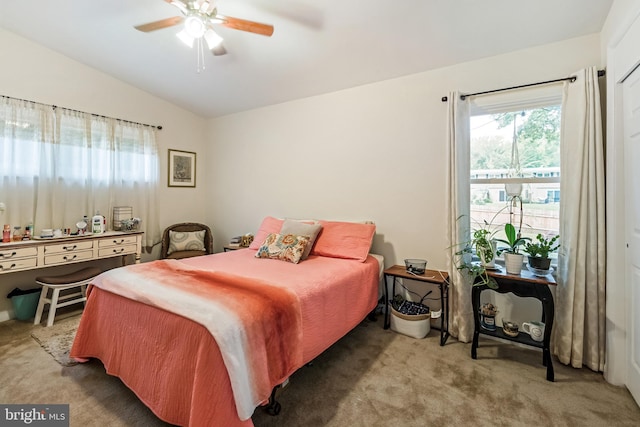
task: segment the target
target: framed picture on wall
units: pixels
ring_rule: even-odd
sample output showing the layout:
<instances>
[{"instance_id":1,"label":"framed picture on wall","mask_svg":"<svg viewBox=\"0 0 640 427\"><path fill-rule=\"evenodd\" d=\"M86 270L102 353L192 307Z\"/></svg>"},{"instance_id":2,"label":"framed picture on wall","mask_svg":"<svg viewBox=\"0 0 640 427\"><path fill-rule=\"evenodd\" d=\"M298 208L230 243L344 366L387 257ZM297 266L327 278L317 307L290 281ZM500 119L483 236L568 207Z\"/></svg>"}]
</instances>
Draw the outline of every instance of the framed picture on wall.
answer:
<instances>
[{"instance_id":1,"label":"framed picture on wall","mask_svg":"<svg viewBox=\"0 0 640 427\"><path fill-rule=\"evenodd\" d=\"M169 149L168 152L168 187L196 187L196 153Z\"/></svg>"}]
</instances>

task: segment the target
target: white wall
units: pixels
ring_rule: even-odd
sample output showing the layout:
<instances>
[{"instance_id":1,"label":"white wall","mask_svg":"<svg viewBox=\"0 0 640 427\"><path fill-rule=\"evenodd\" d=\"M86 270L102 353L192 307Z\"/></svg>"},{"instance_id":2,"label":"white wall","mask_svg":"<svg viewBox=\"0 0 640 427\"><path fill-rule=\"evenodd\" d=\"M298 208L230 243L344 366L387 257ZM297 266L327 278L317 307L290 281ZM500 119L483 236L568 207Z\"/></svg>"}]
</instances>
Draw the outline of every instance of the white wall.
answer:
<instances>
[{"instance_id":1,"label":"white wall","mask_svg":"<svg viewBox=\"0 0 640 427\"><path fill-rule=\"evenodd\" d=\"M0 70L0 94L148 124L160 125L164 128L158 133L161 163L161 187L159 197L160 224L162 228L173 223L192 220L205 221L205 205L202 201L207 194L205 119L95 70L11 33L0 29L0 51L2 55ZM197 188L167 188L167 151L168 147L196 152L198 163ZM4 297L13 287L32 288L34 273L12 273L0 275L0 321L8 318L12 310L10 301ZM160 252L157 246L152 255L147 255L144 259L151 259ZM55 273L51 268L46 273ZM85 213L78 212L79 218ZM8 189L0 188L0 193ZM23 226L29 220L25 218Z\"/></svg>"},{"instance_id":2,"label":"white wall","mask_svg":"<svg viewBox=\"0 0 640 427\"><path fill-rule=\"evenodd\" d=\"M219 249L231 236L255 231L265 215L343 220L374 220L378 226L373 251L385 255L385 265L402 264L404 258L426 258L431 268L446 269L445 204L445 134L447 105L440 100L448 91L457 89L467 93L564 77L582 68L601 63L599 38L597 34L422 73L210 120L209 132L212 155L209 222L215 226L216 245ZM502 315L519 322L539 317L538 305L523 305L511 306L510 302L499 302Z\"/></svg>"}]
</instances>

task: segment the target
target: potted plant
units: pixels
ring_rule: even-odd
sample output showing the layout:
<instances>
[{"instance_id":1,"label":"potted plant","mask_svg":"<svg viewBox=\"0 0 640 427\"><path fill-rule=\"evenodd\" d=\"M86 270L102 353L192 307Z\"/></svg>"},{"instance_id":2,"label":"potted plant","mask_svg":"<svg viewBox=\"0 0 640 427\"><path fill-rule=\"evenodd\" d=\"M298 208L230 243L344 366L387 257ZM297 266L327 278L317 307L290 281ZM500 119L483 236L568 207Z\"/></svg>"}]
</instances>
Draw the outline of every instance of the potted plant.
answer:
<instances>
[{"instance_id":1,"label":"potted plant","mask_svg":"<svg viewBox=\"0 0 640 427\"><path fill-rule=\"evenodd\" d=\"M471 231L471 239L457 245L463 248L456 253L459 258L459 263L455 266L459 270L465 270L474 286L485 285L493 289L497 289L497 284L494 279L487 274L487 268L495 268L496 243L493 237L496 231L491 231L491 223L485 220L479 227ZM473 262L472 258L475 252L481 262Z\"/></svg>"},{"instance_id":2,"label":"potted plant","mask_svg":"<svg viewBox=\"0 0 640 427\"><path fill-rule=\"evenodd\" d=\"M498 312L497 307L491 303L486 303L481 306L479 311L480 317L480 323L481 327L485 329L490 331L494 331L498 328L496 328L495 318Z\"/></svg>"},{"instance_id":3,"label":"potted plant","mask_svg":"<svg viewBox=\"0 0 640 427\"><path fill-rule=\"evenodd\" d=\"M515 228L512 223L507 223L504 227L506 239L496 239L498 242L506 244L508 246L498 249L498 253L503 254L505 259L505 265L507 273L511 274L520 275L523 263L524 255L520 253L520 247L526 244L526 242L531 239L527 237L520 237L519 233L517 233Z\"/></svg>"},{"instance_id":4,"label":"potted plant","mask_svg":"<svg viewBox=\"0 0 640 427\"><path fill-rule=\"evenodd\" d=\"M527 242L524 247L524 251L528 254L529 265L533 268L543 270L550 270L551 259L549 254L557 250L561 245L555 242L559 239L559 235L555 235L549 238L544 237L542 234L537 234L535 241Z\"/></svg>"},{"instance_id":5,"label":"potted plant","mask_svg":"<svg viewBox=\"0 0 640 427\"><path fill-rule=\"evenodd\" d=\"M497 244L493 237L495 233L486 228L481 228L473 231L471 242L471 246L475 248L476 255L479 257L481 265L488 268L494 268L495 264L496 248ZM488 223L484 223L488 226Z\"/></svg>"}]
</instances>

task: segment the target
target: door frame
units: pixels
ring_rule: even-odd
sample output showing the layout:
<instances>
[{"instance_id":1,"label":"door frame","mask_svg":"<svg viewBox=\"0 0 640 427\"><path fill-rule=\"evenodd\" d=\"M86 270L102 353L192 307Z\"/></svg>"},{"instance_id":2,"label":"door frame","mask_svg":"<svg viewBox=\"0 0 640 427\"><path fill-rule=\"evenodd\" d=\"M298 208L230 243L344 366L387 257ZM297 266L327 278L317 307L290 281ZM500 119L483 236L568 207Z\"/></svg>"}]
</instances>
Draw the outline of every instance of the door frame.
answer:
<instances>
[{"instance_id":1,"label":"door frame","mask_svg":"<svg viewBox=\"0 0 640 427\"><path fill-rule=\"evenodd\" d=\"M606 156L607 232L606 329L606 359L604 376L607 381L616 385L626 385L628 364L627 310L628 310L627 298L630 293L626 262L626 221L624 197L626 193L624 161L624 117L621 82L632 72L640 61L640 46L633 42L640 36L640 5L633 3L625 10L615 7L621 3L614 3L602 33L603 50L606 49L607 74L607 98ZM607 39L608 23L615 32Z\"/></svg>"}]
</instances>

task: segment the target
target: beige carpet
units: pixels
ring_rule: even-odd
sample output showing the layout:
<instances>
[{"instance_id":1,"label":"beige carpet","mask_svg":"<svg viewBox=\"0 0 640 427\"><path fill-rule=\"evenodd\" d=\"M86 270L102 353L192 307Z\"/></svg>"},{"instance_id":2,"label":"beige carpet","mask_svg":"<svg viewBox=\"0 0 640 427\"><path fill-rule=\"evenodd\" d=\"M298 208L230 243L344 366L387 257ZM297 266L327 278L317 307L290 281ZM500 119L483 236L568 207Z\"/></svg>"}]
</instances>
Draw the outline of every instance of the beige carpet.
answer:
<instances>
[{"instance_id":1,"label":"beige carpet","mask_svg":"<svg viewBox=\"0 0 640 427\"><path fill-rule=\"evenodd\" d=\"M443 348L438 345L438 331L433 330L426 339L418 340L383 330L380 319L375 324L366 321L317 358L311 366L303 367L292 376L290 384L278 396L283 409L278 417L272 417L259 408L251 419L257 427L281 426L384 427L391 425L423 427L431 425L446 426L640 426L640 409L626 389L606 383L601 374L585 369L574 369L555 362L556 382L545 381L545 369L541 364L541 351L481 338L477 361L470 358L470 345L451 339ZM45 328L27 322L9 321L0 324L0 403L70 403L71 426L166 426L119 380L106 374L99 360L68 367L60 365L31 338L31 333Z\"/></svg>"},{"instance_id":2,"label":"beige carpet","mask_svg":"<svg viewBox=\"0 0 640 427\"><path fill-rule=\"evenodd\" d=\"M69 354L81 316L77 315L69 318L57 321L50 327L39 326L34 329L31 335L40 345L48 353L62 366L72 366L77 364L77 362L69 358Z\"/></svg>"}]
</instances>

